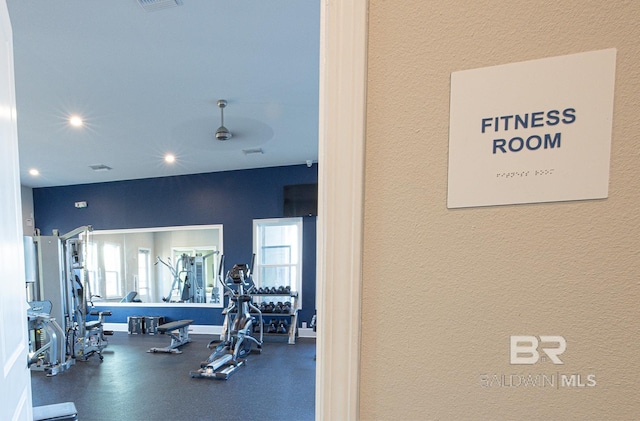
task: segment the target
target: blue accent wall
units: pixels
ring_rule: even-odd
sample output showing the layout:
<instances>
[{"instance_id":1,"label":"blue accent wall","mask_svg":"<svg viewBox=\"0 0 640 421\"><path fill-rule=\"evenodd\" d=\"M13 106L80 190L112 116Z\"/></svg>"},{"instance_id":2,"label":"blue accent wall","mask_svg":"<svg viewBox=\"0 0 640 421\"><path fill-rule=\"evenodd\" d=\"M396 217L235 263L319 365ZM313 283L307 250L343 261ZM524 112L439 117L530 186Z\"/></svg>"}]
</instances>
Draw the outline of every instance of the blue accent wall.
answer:
<instances>
[{"instance_id":1,"label":"blue accent wall","mask_svg":"<svg viewBox=\"0 0 640 421\"><path fill-rule=\"evenodd\" d=\"M253 251L253 219L275 218L283 217L283 189L284 185L316 183L318 177L317 166L299 165L190 175L33 189L34 217L37 227L43 235L51 235L53 229L57 229L62 234L84 225L90 225L97 230L191 225L222 224L226 265L230 267L235 263L250 263ZM303 217L303 300L299 320L310 322L315 310L316 258L316 217ZM113 315L106 321L118 323L126 322L127 316L164 316L171 320L184 318L193 319L195 324L221 325L223 320L220 309L184 308L178 311L167 309L167 314L160 314L158 307L153 308L153 314L143 314L138 310L152 309L118 307L112 309ZM79 209L75 208L74 202L87 201L88 207Z\"/></svg>"}]
</instances>

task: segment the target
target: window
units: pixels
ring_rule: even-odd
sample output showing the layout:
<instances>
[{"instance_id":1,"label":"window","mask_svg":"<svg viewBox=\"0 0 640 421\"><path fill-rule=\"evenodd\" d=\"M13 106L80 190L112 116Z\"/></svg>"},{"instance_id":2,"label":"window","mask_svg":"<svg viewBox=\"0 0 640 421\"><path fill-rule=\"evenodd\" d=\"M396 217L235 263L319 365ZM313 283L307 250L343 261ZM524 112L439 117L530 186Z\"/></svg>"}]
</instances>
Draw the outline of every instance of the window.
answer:
<instances>
[{"instance_id":1,"label":"window","mask_svg":"<svg viewBox=\"0 0 640 421\"><path fill-rule=\"evenodd\" d=\"M138 248L138 281L137 290L141 300L146 302L150 301L151 291L150 292L151 269L151 261L150 257L151 251L146 248Z\"/></svg>"},{"instance_id":2,"label":"window","mask_svg":"<svg viewBox=\"0 0 640 421\"><path fill-rule=\"evenodd\" d=\"M98 274L98 257L97 253L98 248L96 243L90 242L87 249L87 262L86 264L89 283L90 293L93 296L102 296L102 292L100 289L100 284Z\"/></svg>"},{"instance_id":3,"label":"window","mask_svg":"<svg viewBox=\"0 0 640 421\"><path fill-rule=\"evenodd\" d=\"M280 218L276 219L270 219L254 220L254 251L256 255L253 271L254 281L257 287L290 287L292 292L298 292L299 302L301 302L300 296L302 287L302 218Z\"/></svg>"},{"instance_id":4,"label":"window","mask_svg":"<svg viewBox=\"0 0 640 421\"><path fill-rule=\"evenodd\" d=\"M120 245L118 244L104 243L103 252L105 275L105 294L107 299L119 298L122 297L121 274L121 260Z\"/></svg>"}]
</instances>

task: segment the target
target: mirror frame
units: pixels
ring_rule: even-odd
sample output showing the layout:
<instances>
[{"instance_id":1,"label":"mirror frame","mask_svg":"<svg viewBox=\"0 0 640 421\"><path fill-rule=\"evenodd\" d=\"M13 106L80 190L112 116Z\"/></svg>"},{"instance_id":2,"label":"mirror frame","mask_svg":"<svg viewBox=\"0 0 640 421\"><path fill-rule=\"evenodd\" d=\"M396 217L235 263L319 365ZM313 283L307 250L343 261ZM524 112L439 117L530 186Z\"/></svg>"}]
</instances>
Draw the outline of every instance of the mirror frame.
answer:
<instances>
[{"instance_id":1,"label":"mirror frame","mask_svg":"<svg viewBox=\"0 0 640 421\"><path fill-rule=\"evenodd\" d=\"M218 256L222 256L224 252L223 247L224 243L223 228L223 224L207 224L203 225L169 226L163 227L134 228L124 229L92 230L89 235L90 241L93 236L147 233L152 233L174 231L187 231L217 229L219 231L218 252ZM224 297L221 290L221 303L194 303L172 302L126 302L100 301L94 301L93 304L97 307L187 307L224 308ZM167 272L170 269L166 268Z\"/></svg>"}]
</instances>

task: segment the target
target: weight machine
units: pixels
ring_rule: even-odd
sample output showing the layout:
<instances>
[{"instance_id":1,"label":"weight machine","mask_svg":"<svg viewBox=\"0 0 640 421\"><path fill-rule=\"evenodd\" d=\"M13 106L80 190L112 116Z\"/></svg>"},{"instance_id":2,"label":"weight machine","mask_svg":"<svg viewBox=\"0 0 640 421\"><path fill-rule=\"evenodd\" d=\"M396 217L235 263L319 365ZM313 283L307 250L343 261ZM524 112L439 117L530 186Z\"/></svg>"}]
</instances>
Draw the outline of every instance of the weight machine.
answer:
<instances>
[{"instance_id":1,"label":"weight machine","mask_svg":"<svg viewBox=\"0 0 640 421\"><path fill-rule=\"evenodd\" d=\"M66 354L66 350L65 335L64 331L51 315L52 303L46 299L45 301L30 301L27 313L28 319L29 341L30 348L28 356L28 366L45 369L48 365L48 370L51 375L58 374L60 363Z\"/></svg>"},{"instance_id":2,"label":"weight machine","mask_svg":"<svg viewBox=\"0 0 640 421\"><path fill-rule=\"evenodd\" d=\"M261 310L252 303L251 291L255 288L251 275L251 268L246 264L235 264L232 269L228 271L224 282L220 273L218 277L219 281L225 290L225 295L229 296L229 303L223 312L225 316L222 333L220 339L212 341L207 345L209 349L215 348L207 360L201 363L201 368L197 371L191 371L190 376L194 378L212 378L225 380L239 368L246 363L246 357L252 352L261 353L263 341L263 331L259 329L259 339L252 337L254 321L261 326L263 322ZM222 270L224 259L221 260L220 271ZM252 316L252 312L257 315L257 320ZM256 349L252 350L253 344L257 345Z\"/></svg>"},{"instance_id":3,"label":"weight machine","mask_svg":"<svg viewBox=\"0 0 640 421\"><path fill-rule=\"evenodd\" d=\"M105 317L111 315L111 311L96 311L89 308L93 306L87 264L88 260L87 255L91 226L82 226L64 235L44 236L34 236L32 247L24 249L35 256L25 260L37 266L37 278L30 284L30 308L28 312L29 324L30 349L28 363L34 368L42 368L50 377L72 366L77 359L86 360L95 353L103 361L102 351L109 344L105 337L114 333L103 329ZM87 315L98 316L97 320L87 321Z\"/></svg>"},{"instance_id":4,"label":"weight machine","mask_svg":"<svg viewBox=\"0 0 640 421\"><path fill-rule=\"evenodd\" d=\"M166 266L171 272L173 280L168 296L161 298L166 302L195 303L206 303L206 284L204 264L207 258L219 253L218 250L204 255L197 253L193 256L183 253L173 266L170 264L172 259L168 258L168 262L163 261L158 255L155 265L160 263ZM211 296L210 302L218 302L218 288L214 287Z\"/></svg>"}]
</instances>

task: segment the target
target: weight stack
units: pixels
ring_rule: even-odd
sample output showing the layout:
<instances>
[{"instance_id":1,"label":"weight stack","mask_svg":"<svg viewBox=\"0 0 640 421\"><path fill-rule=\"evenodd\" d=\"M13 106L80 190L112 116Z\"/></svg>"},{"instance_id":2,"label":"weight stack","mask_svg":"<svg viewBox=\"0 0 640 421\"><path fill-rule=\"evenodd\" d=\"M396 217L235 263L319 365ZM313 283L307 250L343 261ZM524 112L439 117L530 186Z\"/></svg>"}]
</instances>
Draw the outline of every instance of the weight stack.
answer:
<instances>
[{"instance_id":1,"label":"weight stack","mask_svg":"<svg viewBox=\"0 0 640 421\"><path fill-rule=\"evenodd\" d=\"M158 333L157 329L159 325L164 323L164 316L144 316L144 332L149 335L154 335Z\"/></svg>"},{"instance_id":2,"label":"weight stack","mask_svg":"<svg viewBox=\"0 0 640 421\"><path fill-rule=\"evenodd\" d=\"M128 333L131 334L144 334L143 318L139 316L130 316L127 318L128 322Z\"/></svg>"}]
</instances>

